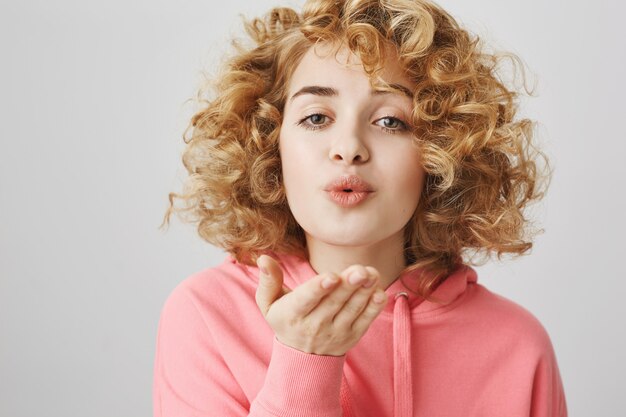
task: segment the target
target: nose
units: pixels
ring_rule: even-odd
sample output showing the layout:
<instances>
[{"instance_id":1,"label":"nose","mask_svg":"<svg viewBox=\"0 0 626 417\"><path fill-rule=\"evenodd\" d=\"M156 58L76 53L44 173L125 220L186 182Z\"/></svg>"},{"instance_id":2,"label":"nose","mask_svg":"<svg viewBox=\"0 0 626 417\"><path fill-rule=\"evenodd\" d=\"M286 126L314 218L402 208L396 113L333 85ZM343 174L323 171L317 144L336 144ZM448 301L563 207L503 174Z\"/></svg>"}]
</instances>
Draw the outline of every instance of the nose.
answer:
<instances>
[{"instance_id":1,"label":"nose","mask_svg":"<svg viewBox=\"0 0 626 417\"><path fill-rule=\"evenodd\" d=\"M332 143L329 152L329 158L333 161L343 161L349 165L355 163L363 163L370 159L369 153L362 139L362 135L359 131L358 127L353 124L343 129L338 129L336 132L338 136Z\"/></svg>"}]
</instances>

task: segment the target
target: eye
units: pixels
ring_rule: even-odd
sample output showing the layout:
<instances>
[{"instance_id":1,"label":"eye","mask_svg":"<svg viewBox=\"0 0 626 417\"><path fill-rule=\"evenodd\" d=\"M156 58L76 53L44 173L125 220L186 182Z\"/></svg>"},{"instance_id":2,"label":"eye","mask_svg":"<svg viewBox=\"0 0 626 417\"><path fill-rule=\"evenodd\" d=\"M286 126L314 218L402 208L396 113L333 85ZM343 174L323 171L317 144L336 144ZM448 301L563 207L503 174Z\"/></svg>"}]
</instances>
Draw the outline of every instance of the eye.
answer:
<instances>
[{"instance_id":1,"label":"eye","mask_svg":"<svg viewBox=\"0 0 626 417\"><path fill-rule=\"evenodd\" d=\"M310 130L314 130L322 128L327 123L328 116L320 113L315 113L307 116L296 123L298 125Z\"/></svg>"},{"instance_id":2,"label":"eye","mask_svg":"<svg viewBox=\"0 0 626 417\"><path fill-rule=\"evenodd\" d=\"M401 120L395 117L391 116L385 116L385 117L378 119L376 122L377 125L383 128L384 131L391 133L395 133L399 131L403 131L407 130L406 124Z\"/></svg>"},{"instance_id":3,"label":"eye","mask_svg":"<svg viewBox=\"0 0 626 417\"><path fill-rule=\"evenodd\" d=\"M310 115L308 118L311 122L311 123L315 125L322 124L325 119L326 116L325 116L321 114L312 114L314 115Z\"/></svg>"}]
</instances>

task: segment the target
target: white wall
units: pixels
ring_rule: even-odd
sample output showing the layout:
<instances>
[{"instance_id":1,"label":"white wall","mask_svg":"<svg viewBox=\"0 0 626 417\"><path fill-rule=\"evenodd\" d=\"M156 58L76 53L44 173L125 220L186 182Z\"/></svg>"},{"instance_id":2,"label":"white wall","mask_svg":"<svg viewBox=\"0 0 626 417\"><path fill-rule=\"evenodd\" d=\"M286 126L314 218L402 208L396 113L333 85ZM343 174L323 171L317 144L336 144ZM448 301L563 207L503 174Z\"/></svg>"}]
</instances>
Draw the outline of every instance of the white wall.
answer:
<instances>
[{"instance_id":1,"label":"white wall","mask_svg":"<svg viewBox=\"0 0 626 417\"><path fill-rule=\"evenodd\" d=\"M157 230L167 205L167 192L180 191L185 172L181 162L182 134L193 108L184 102L193 96L203 68L211 70L232 34L241 32L239 12L251 17L275 4L298 6L302 1L184 1L125 1L93 2L62 0L51 2L33 0L1 4L0 11L0 112L0 416L151 416L152 365L158 315L166 296L177 283L195 271L220 262L224 253L202 242L192 226L174 221L167 234ZM471 30L524 58L537 82L537 97L525 100L522 111L541 122L538 135L556 170L546 201L535 211L546 232L538 237L532 254L522 259L479 267L479 282L525 306L538 317L551 335L564 382L570 415L616 416L621 410L621 392L626 383L624 316L622 262L624 222L624 109L626 61L622 18L626 7L616 1L576 2L554 1L443 1L439 2Z\"/></svg>"}]
</instances>

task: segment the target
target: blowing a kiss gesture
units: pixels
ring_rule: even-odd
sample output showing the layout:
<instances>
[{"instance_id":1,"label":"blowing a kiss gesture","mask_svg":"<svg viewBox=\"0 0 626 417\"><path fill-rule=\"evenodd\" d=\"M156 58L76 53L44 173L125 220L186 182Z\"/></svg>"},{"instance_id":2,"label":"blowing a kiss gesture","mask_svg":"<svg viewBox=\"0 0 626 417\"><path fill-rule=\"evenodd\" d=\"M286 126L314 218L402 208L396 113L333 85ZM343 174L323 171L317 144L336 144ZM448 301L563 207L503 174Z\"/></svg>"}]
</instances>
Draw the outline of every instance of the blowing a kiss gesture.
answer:
<instances>
[{"instance_id":1,"label":"blowing a kiss gesture","mask_svg":"<svg viewBox=\"0 0 626 417\"><path fill-rule=\"evenodd\" d=\"M378 285L380 278L378 271L371 266L351 265L338 276L333 273L323 273L315 276L306 282L291 290L283 286L283 273L278 263L272 258L263 254L256 262L261 272L256 295L256 302L264 317L281 343L304 352L322 355L342 356L358 342L373 321L386 305L387 295Z\"/></svg>"}]
</instances>

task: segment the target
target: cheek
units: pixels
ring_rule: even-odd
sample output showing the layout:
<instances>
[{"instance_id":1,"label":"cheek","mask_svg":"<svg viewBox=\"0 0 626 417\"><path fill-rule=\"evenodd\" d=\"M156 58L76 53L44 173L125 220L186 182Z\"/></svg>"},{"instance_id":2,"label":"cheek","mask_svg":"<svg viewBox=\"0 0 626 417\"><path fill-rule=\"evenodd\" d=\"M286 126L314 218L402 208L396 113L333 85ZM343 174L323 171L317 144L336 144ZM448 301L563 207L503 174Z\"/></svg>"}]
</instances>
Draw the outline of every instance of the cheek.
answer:
<instances>
[{"instance_id":1,"label":"cheek","mask_svg":"<svg viewBox=\"0 0 626 417\"><path fill-rule=\"evenodd\" d=\"M287 192L293 187L291 184L298 181L298 172L295 161L297 157L297 153L292 146L285 145L285 141L281 136L279 150L281 162L283 179L284 185Z\"/></svg>"},{"instance_id":2,"label":"cheek","mask_svg":"<svg viewBox=\"0 0 626 417\"><path fill-rule=\"evenodd\" d=\"M281 131L281 136L279 140L279 151L281 160L283 180L287 197L302 195L305 191L311 187L311 183L316 176L313 170L313 164L311 152L304 147L302 141L285 131L285 137ZM293 198L289 200L297 200Z\"/></svg>"},{"instance_id":3,"label":"cheek","mask_svg":"<svg viewBox=\"0 0 626 417\"><path fill-rule=\"evenodd\" d=\"M315 174L316 169L311 152L305 152L302 146L296 146L297 142L293 141L294 137L289 137L293 142L280 144L280 152L283 180L283 185L288 205L291 212L297 223L306 230L310 230L315 227L315 223L319 209L316 205L315 191L317 186L315 180L320 176Z\"/></svg>"},{"instance_id":4,"label":"cheek","mask_svg":"<svg viewBox=\"0 0 626 417\"><path fill-rule=\"evenodd\" d=\"M416 193L420 195L425 174L425 172L420 160L420 154L414 147L408 146L401 146L391 149L387 149L383 152L379 153L380 157L385 159L381 163L384 168L380 174L381 177L387 177L391 187L399 191L403 190L408 194L412 195Z\"/></svg>"},{"instance_id":5,"label":"cheek","mask_svg":"<svg viewBox=\"0 0 626 417\"><path fill-rule=\"evenodd\" d=\"M423 186L423 182L425 173L423 169L415 163L410 163L405 166L399 179L399 181L406 187L410 189L414 190L414 193L420 194Z\"/></svg>"},{"instance_id":6,"label":"cheek","mask_svg":"<svg viewBox=\"0 0 626 417\"><path fill-rule=\"evenodd\" d=\"M420 197L424 184L425 172L420 164L419 155L414 149L409 149L400 156L394 159L395 163L390 161L386 164L390 170L389 183L394 189L394 194L400 198L399 202L406 206L416 206Z\"/></svg>"}]
</instances>

